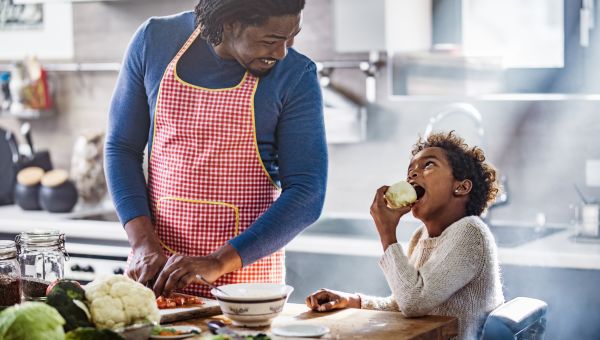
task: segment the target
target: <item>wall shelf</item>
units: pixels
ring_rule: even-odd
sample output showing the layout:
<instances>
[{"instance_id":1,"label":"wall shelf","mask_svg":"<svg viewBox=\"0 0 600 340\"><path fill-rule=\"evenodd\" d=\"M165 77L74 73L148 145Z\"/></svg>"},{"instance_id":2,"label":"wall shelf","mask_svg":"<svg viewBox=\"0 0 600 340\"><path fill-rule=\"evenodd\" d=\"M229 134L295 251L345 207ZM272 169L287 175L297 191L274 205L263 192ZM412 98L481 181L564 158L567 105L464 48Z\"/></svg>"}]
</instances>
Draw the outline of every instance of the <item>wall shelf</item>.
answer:
<instances>
[{"instance_id":1,"label":"wall shelf","mask_svg":"<svg viewBox=\"0 0 600 340\"><path fill-rule=\"evenodd\" d=\"M44 69L50 72L118 72L121 67L121 63L42 63ZM0 66L0 71L10 71L11 63L2 63Z\"/></svg>"},{"instance_id":2,"label":"wall shelf","mask_svg":"<svg viewBox=\"0 0 600 340\"><path fill-rule=\"evenodd\" d=\"M26 119L24 120L31 119L37 119L45 117L50 117L55 115L56 113L55 109L40 110L28 109L24 109L18 112L0 111L0 118L5 118Z\"/></svg>"}]
</instances>

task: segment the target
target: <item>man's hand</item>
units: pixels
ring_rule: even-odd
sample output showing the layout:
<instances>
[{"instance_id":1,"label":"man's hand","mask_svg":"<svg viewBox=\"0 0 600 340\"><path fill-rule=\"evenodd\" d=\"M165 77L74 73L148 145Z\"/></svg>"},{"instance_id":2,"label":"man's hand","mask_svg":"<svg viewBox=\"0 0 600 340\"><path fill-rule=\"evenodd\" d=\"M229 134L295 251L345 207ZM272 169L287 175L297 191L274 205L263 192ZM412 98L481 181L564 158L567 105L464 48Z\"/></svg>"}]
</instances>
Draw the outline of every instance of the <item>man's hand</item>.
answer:
<instances>
[{"instance_id":1,"label":"man's hand","mask_svg":"<svg viewBox=\"0 0 600 340\"><path fill-rule=\"evenodd\" d=\"M128 268L127 275L131 278L145 285L153 280L161 270L167 261L167 257L163 253L162 249L154 250L139 247L134 249L132 258Z\"/></svg>"},{"instance_id":2,"label":"man's hand","mask_svg":"<svg viewBox=\"0 0 600 340\"><path fill-rule=\"evenodd\" d=\"M411 206L407 206L396 209L389 208L384 195L389 186L383 186L378 189L376 193L370 209L370 213L374 221L377 228L384 251L386 250L388 246L394 243L397 243L396 233L396 229L399 223L400 218L411 210Z\"/></svg>"},{"instance_id":3,"label":"man's hand","mask_svg":"<svg viewBox=\"0 0 600 340\"><path fill-rule=\"evenodd\" d=\"M154 231L154 228L149 217L145 216L141 216L133 219L124 226L127 233L129 241L133 251L133 256L128 267L127 275L131 278L143 284L151 282L161 270L167 261L167 257L164 254L158 238Z\"/></svg>"},{"instance_id":4,"label":"man's hand","mask_svg":"<svg viewBox=\"0 0 600 340\"><path fill-rule=\"evenodd\" d=\"M306 305L313 310L321 312L330 311L330 310L348 308L356 308L360 309L361 305L361 298L356 294L347 293L326 289L321 289L316 292L308 296L305 301Z\"/></svg>"},{"instance_id":5,"label":"man's hand","mask_svg":"<svg viewBox=\"0 0 600 340\"><path fill-rule=\"evenodd\" d=\"M158 277L153 288L156 296L168 296L172 291L183 289L193 283L203 283L197 279L196 275L200 275L209 282L213 282L223 275L238 269L242 267L242 262L236 250L231 245L227 244L208 256L187 256L176 254L170 257Z\"/></svg>"}]
</instances>

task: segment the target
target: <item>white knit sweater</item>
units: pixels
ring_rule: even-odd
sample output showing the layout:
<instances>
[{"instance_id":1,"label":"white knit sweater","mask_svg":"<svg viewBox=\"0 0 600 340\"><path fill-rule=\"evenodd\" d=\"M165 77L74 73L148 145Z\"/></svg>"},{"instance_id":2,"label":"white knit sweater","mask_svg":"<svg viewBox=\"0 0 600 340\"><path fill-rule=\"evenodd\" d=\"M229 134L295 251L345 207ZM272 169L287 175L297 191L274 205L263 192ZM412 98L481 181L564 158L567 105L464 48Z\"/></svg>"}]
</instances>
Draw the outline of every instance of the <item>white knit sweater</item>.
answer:
<instances>
[{"instance_id":1,"label":"white knit sweater","mask_svg":"<svg viewBox=\"0 0 600 340\"><path fill-rule=\"evenodd\" d=\"M459 339L478 339L485 319L492 310L504 302L497 256L497 250L493 236L486 225L479 217L467 216L447 227L440 236L433 238L428 237L427 229L423 226L414 233L409 244L407 257L398 243L390 245L380 260L380 264L392 292L392 296L385 298L368 296L361 294L361 308L383 310L400 311L407 317L422 316L426 314L456 316L459 320Z\"/></svg>"}]
</instances>

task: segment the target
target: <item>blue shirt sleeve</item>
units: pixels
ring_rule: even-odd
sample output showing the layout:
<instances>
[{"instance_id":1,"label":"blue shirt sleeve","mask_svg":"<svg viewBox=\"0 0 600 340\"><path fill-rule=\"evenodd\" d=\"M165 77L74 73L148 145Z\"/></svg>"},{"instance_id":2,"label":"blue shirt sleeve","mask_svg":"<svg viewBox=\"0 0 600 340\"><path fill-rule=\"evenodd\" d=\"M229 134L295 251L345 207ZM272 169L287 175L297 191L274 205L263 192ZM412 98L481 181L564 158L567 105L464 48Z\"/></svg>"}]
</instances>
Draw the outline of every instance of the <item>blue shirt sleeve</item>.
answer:
<instances>
[{"instance_id":1,"label":"blue shirt sleeve","mask_svg":"<svg viewBox=\"0 0 600 340\"><path fill-rule=\"evenodd\" d=\"M324 203L327 174L327 151L324 127L322 97L314 63L311 62L292 91L287 96L277 128L279 171L282 189L282 194L266 212L258 218L252 226L239 236L229 242L239 253L245 266L283 247L305 228L319 217Z\"/></svg>"},{"instance_id":2,"label":"blue shirt sleeve","mask_svg":"<svg viewBox=\"0 0 600 340\"><path fill-rule=\"evenodd\" d=\"M145 63L144 59L145 41L144 36L147 25L142 25L135 34L125 54L123 65L118 78L110 107L107 134L105 146L105 171L109 190L121 223L124 225L132 219L139 216L150 216L146 184L142 167L145 147L147 143L150 120L148 113L149 109L144 83Z\"/></svg>"}]
</instances>

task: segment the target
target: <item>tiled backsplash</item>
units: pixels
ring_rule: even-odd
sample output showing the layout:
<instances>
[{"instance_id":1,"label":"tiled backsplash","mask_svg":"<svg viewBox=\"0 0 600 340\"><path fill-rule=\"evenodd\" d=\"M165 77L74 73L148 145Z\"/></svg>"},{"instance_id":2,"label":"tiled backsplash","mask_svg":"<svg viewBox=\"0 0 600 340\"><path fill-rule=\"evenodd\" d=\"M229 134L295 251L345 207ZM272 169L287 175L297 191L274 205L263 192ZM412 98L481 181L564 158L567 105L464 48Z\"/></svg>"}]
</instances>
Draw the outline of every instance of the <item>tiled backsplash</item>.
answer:
<instances>
[{"instance_id":1,"label":"tiled backsplash","mask_svg":"<svg viewBox=\"0 0 600 340\"><path fill-rule=\"evenodd\" d=\"M600 118L597 114L600 101L480 101L471 103L481 111L486 135L486 150L488 157L508 179L510 193L509 204L499 208L493 213L496 218L534 221L536 213L544 212L548 222L568 222L570 217L568 204L579 202L572 184L579 183L588 195L600 198L600 189L583 187L585 176L585 159L600 159ZM382 69L377 79L378 101L369 107L368 120L368 139L364 144L330 145L330 172L325 212L367 214L375 189L384 184L389 184L404 177L410 154L410 148L431 118L448 102L404 99L394 101L387 98L387 73ZM73 142L79 133L87 129L104 129L107 121L107 113L117 74L113 72L92 73L52 73L52 80L56 85L58 114L54 117L32 121L35 142L39 148L49 148L56 166L68 169ZM194 7L195 1L173 0L168 1L146 0L147 1L74 3L75 52L77 61L102 62L120 61L127 45L136 28L150 16L171 14ZM338 54L333 49L333 39L329 0L307 1L302 32L296 40L296 48L316 60L351 59L365 59L367 54ZM364 77L359 70L335 70L331 82L358 96L364 96ZM0 124L17 132L19 123L11 118L0 118ZM462 131L469 128L468 124L461 120L456 122L461 126L446 126Z\"/></svg>"}]
</instances>

